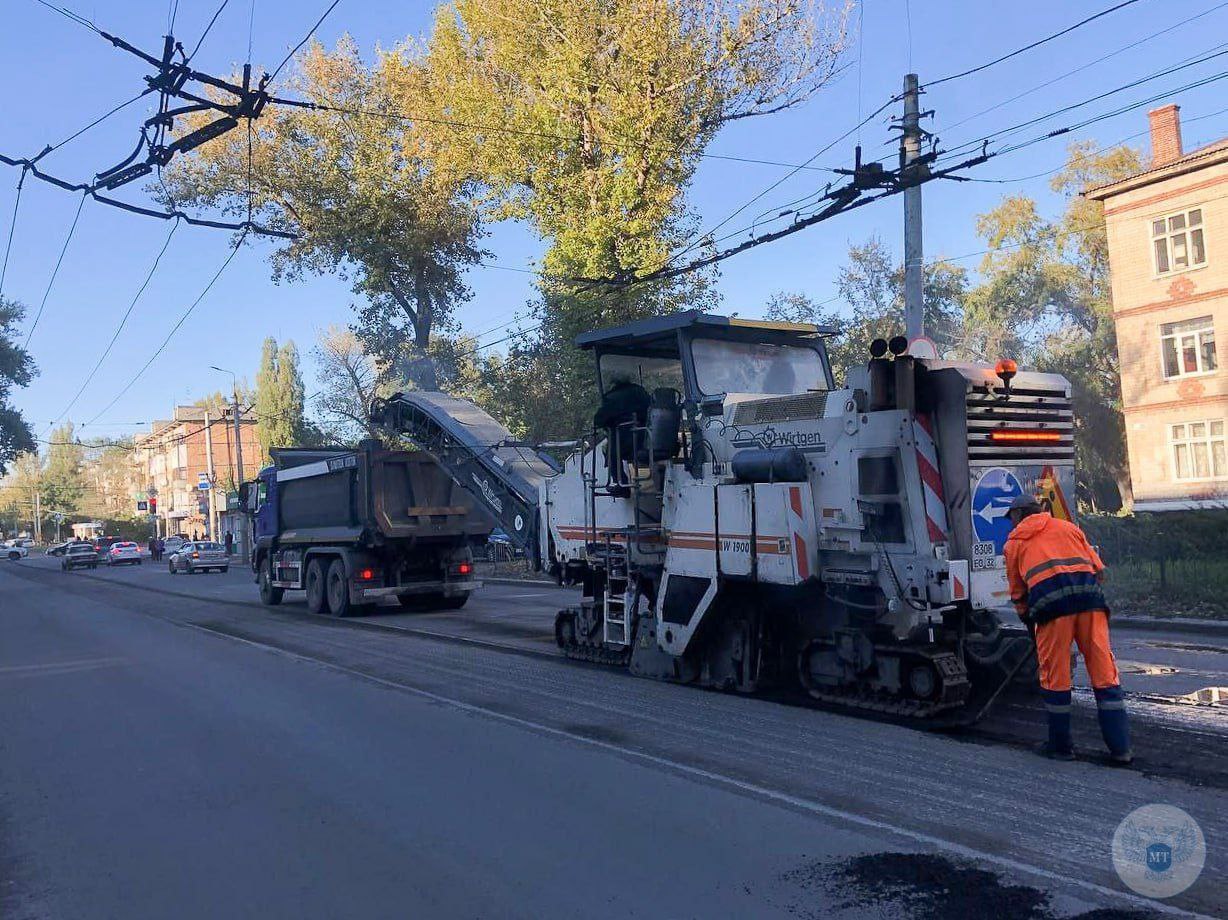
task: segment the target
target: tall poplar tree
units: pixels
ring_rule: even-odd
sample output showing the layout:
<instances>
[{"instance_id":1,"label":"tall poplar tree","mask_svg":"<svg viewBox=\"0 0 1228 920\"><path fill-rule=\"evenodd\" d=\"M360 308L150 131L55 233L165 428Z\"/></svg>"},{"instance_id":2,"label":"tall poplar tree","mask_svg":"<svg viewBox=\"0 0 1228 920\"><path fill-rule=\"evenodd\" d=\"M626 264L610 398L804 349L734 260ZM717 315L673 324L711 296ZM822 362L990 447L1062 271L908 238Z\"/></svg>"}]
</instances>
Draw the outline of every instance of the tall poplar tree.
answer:
<instances>
[{"instance_id":1,"label":"tall poplar tree","mask_svg":"<svg viewBox=\"0 0 1228 920\"><path fill-rule=\"evenodd\" d=\"M308 430L304 417L305 396L297 349L292 340L279 347L275 338L269 337L264 340L260 367L257 376L254 410L257 420L257 434L264 454L268 455L271 448L301 446L305 443Z\"/></svg>"}]
</instances>

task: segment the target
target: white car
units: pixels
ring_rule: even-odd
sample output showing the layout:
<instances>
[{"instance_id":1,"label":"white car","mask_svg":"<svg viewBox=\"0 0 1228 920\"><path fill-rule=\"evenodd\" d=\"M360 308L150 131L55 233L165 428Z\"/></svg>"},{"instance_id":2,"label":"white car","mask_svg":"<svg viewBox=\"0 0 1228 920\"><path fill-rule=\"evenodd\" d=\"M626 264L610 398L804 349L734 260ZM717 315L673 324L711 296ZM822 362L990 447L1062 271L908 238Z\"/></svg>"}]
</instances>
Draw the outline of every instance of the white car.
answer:
<instances>
[{"instance_id":1,"label":"white car","mask_svg":"<svg viewBox=\"0 0 1228 920\"><path fill-rule=\"evenodd\" d=\"M4 546L3 552L8 559L14 561L28 557L29 553L28 547L19 541L15 541Z\"/></svg>"},{"instance_id":2,"label":"white car","mask_svg":"<svg viewBox=\"0 0 1228 920\"><path fill-rule=\"evenodd\" d=\"M139 546L134 542L116 542L109 547L104 557L105 563L109 566L124 564L142 565L142 558Z\"/></svg>"}]
</instances>

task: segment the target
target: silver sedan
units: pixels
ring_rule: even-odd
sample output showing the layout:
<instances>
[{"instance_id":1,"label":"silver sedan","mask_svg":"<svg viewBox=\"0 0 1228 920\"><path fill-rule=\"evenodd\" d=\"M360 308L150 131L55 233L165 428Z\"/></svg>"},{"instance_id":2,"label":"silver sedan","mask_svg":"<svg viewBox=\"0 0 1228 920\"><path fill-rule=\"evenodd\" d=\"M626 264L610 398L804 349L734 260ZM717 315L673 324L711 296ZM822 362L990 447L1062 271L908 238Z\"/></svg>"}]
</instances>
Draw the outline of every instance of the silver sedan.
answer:
<instances>
[{"instance_id":1,"label":"silver sedan","mask_svg":"<svg viewBox=\"0 0 1228 920\"><path fill-rule=\"evenodd\" d=\"M185 543L168 557L168 571L173 575L182 572L189 574L214 570L225 573L229 566L229 558L221 544L209 541L196 541Z\"/></svg>"}]
</instances>

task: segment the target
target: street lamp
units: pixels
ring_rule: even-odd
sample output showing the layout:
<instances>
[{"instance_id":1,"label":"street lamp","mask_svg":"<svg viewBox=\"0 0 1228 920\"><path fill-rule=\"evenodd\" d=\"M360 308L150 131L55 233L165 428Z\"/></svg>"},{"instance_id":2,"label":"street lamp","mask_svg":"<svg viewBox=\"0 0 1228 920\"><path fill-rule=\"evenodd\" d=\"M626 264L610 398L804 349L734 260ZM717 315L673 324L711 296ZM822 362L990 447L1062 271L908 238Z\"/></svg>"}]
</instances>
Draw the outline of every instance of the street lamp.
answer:
<instances>
[{"instance_id":1,"label":"street lamp","mask_svg":"<svg viewBox=\"0 0 1228 920\"><path fill-rule=\"evenodd\" d=\"M241 438L240 415L239 397L237 387L237 376L234 371L216 366L211 365L209 369L232 375L233 417L235 437L235 481L236 485L242 482L244 477Z\"/></svg>"}]
</instances>

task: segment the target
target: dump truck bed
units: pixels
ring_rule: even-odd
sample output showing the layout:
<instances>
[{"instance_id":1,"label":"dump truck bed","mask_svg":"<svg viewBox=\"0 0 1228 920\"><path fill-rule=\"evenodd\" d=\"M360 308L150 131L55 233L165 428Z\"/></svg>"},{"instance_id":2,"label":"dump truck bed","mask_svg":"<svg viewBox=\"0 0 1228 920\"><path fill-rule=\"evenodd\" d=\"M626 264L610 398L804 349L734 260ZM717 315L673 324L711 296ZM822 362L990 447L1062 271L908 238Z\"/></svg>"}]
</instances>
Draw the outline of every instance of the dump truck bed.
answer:
<instances>
[{"instance_id":1,"label":"dump truck bed","mask_svg":"<svg viewBox=\"0 0 1228 920\"><path fill-rule=\"evenodd\" d=\"M366 448L358 450L338 449L276 449L272 451L279 495L279 541L284 544L357 543L446 540L485 534L492 528L491 520L426 452Z\"/></svg>"}]
</instances>

